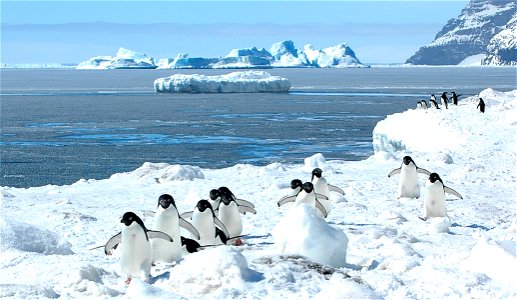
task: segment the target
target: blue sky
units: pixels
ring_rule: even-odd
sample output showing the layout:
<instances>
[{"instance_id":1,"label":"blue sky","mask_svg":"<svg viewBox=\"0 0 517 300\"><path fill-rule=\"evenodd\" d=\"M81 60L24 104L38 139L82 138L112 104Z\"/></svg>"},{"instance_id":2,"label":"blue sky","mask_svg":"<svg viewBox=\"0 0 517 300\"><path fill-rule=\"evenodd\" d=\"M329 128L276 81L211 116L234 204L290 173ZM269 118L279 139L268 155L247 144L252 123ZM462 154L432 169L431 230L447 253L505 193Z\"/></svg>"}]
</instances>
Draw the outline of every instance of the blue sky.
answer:
<instances>
[{"instance_id":1,"label":"blue sky","mask_svg":"<svg viewBox=\"0 0 517 300\"><path fill-rule=\"evenodd\" d=\"M457 16L469 1L150 1L1 1L2 38L2 63L77 63L98 55L115 55L119 46L145 53L156 58L173 57L180 53L187 53L191 56L219 57L224 56L233 48L263 47L269 49L272 43L290 39L300 48L309 43L316 48L323 48L346 42L353 49L360 60L367 63L403 62L420 47L432 41L437 32L452 18Z\"/></svg>"}]
</instances>

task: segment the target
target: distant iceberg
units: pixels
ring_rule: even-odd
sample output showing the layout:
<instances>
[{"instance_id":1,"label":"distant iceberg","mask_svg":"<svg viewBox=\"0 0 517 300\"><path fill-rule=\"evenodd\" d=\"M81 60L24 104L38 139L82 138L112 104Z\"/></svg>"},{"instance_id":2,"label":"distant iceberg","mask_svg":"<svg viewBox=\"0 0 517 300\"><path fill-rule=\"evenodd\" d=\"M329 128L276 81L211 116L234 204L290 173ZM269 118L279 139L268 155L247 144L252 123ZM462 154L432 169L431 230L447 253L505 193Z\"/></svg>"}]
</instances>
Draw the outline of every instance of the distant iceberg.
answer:
<instances>
[{"instance_id":1,"label":"distant iceberg","mask_svg":"<svg viewBox=\"0 0 517 300\"><path fill-rule=\"evenodd\" d=\"M267 93L276 93L287 92L291 85L287 79L276 76L272 76L268 73L263 71L246 71L244 72L233 72L225 75L213 76L208 76L195 74L191 75L179 74L164 78L159 78L154 81L154 85L155 91L162 93Z\"/></svg>"},{"instance_id":2,"label":"distant iceberg","mask_svg":"<svg viewBox=\"0 0 517 300\"><path fill-rule=\"evenodd\" d=\"M91 58L87 61L80 63L77 67L77 69L153 69L157 68L153 58L143 54L130 50L124 48L120 48L117 53L116 57L108 56L99 56Z\"/></svg>"},{"instance_id":3,"label":"distant iceberg","mask_svg":"<svg viewBox=\"0 0 517 300\"><path fill-rule=\"evenodd\" d=\"M264 47L260 49L256 47L231 50L225 57L213 58L191 57L187 54L180 54L173 58L160 59L156 64L153 58L121 47L115 57L109 56L97 56L79 64L77 69L117 69L128 68L191 69L255 69L305 67L326 68L365 67L357 58L353 50L344 43L320 50L314 48L310 45L305 45L303 49L297 49L292 41L288 40L273 44L268 52Z\"/></svg>"}]
</instances>

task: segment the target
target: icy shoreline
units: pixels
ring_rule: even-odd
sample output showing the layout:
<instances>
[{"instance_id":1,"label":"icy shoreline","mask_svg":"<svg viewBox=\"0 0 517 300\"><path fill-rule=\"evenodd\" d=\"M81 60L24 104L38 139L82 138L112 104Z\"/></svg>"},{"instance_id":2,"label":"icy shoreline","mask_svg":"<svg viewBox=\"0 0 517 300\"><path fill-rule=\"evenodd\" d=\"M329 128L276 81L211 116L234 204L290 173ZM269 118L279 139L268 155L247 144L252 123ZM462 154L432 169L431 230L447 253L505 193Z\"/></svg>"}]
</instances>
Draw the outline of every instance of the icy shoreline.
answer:
<instances>
[{"instance_id":1,"label":"icy shoreline","mask_svg":"<svg viewBox=\"0 0 517 300\"><path fill-rule=\"evenodd\" d=\"M241 164L222 169L203 169L193 166L146 163L135 171L116 174L105 180L82 180L67 186L44 186L25 189L2 187L0 222L0 267L3 278L0 287L0 296L16 298L73 298L110 297L143 298L169 297L190 299L203 298L289 298L300 297L338 299L419 298L484 298L515 299L516 257L515 240L517 232L515 207L517 174L516 163L517 90L505 93L487 89L478 94L487 102L487 110L483 115L476 110L478 97L460 99L459 105L439 110L410 110L389 116L378 123L373 132L376 154L365 161L326 161L322 155L309 156L303 164L293 165L274 163L263 167ZM141 212L155 207L158 196L164 192L173 195L181 212L191 210L199 198L208 198L208 190L226 185L240 198L253 202L258 214L243 216L245 239L244 246L218 246L187 256L176 266L159 264L152 271L152 283L135 280L128 286L124 284L117 257L107 257L99 250L88 250L105 242L109 237L119 231L120 216L126 211ZM346 195L331 194L332 208L326 223L347 235L346 266L337 268L321 265L294 253L281 253L270 232L294 211L292 204L277 208L276 201L290 192L289 182L294 179L310 180L310 170L320 167L329 182L342 188ZM397 178L387 178L388 173L399 166L403 155L411 155L419 166L439 173L445 184L461 192L464 200L447 197L446 206L450 227L444 232L436 231L436 223L421 221L422 199L396 199ZM307 233L307 229L286 230L287 234L297 237ZM144 222L150 226L154 219L145 217ZM421 187L426 178L422 175L419 179Z\"/></svg>"}]
</instances>

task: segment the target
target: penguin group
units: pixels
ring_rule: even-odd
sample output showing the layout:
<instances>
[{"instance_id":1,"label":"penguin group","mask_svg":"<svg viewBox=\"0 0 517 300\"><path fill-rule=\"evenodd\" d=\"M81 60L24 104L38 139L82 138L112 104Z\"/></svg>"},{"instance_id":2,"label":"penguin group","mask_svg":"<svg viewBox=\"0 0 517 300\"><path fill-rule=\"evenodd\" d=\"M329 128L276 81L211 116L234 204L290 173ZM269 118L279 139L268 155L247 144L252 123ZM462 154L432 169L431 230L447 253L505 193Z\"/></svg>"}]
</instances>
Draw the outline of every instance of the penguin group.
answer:
<instances>
[{"instance_id":1,"label":"penguin group","mask_svg":"<svg viewBox=\"0 0 517 300\"><path fill-rule=\"evenodd\" d=\"M420 196L420 189L417 176L418 173L424 174L428 176L428 180L426 181L424 197L423 214L420 218L425 221L434 217L446 217L445 200L445 193L452 194L460 199L464 199L458 192L449 187L445 186L440 176L436 173L432 173L425 169L417 167L411 156L405 156L400 167L393 170L388 174L388 177L398 174L400 174L400 178L398 186L397 195L398 199L403 198L414 198L418 199Z\"/></svg>"},{"instance_id":2,"label":"penguin group","mask_svg":"<svg viewBox=\"0 0 517 300\"><path fill-rule=\"evenodd\" d=\"M430 109L435 109L439 110L444 107L447 109L449 108L449 104L451 103L456 106L458 105L458 98L463 95L457 94L453 91L450 98L447 96L448 92L443 92L440 97L439 102L433 93L429 99L429 104L425 99L417 102L416 109L421 109L425 110ZM479 98L479 103L477 107L481 113L485 113L485 104L482 98Z\"/></svg>"},{"instance_id":3,"label":"penguin group","mask_svg":"<svg viewBox=\"0 0 517 300\"><path fill-rule=\"evenodd\" d=\"M254 205L247 200L239 199L226 186L211 190L209 194L212 203L205 199L199 200L193 210L179 214L174 198L168 194L162 194L158 199L156 211L144 211L144 216L154 216L153 230L148 229L141 218L135 212L125 212L121 220L122 231L111 237L104 246L105 255L112 255L116 248L120 255L120 268L127 278L125 282L129 284L134 276L139 276L144 280L149 280L151 267L160 262L169 264L178 262L186 254L196 252L204 248L220 244L233 244L238 246L242 244L242 222L240 214L250 213L257 214ZM186 230L181 236L180 227Z\"/></svg>"}]
</instances>

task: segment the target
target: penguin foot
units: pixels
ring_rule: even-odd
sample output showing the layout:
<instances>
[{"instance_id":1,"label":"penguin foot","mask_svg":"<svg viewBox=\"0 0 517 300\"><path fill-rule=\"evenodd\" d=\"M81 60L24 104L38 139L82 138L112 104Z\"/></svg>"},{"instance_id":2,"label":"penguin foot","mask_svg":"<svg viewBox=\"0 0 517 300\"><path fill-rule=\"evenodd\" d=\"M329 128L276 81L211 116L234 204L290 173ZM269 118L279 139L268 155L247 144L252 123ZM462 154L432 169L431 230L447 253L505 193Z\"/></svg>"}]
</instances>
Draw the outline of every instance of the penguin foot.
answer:
<instances>
[{"instance_id":1,"label":"penguin foot","mask_svg":"<svg viewBox=\"0 0 517 300\"><path fill-rule=\"evenodd\" d=\"M236 246L240 246L243 245L243 241L239 238L238 238L234 241L234 245Z\"/></svg>"},{"instance_id":2,"label":"penguin foot","mask_svg":"<svg viewBox=\"0 0 517 300\"><path fill-rule=\"evenodd\" d=\"M129 285L132 279L133 278L127 278L125 281L125 283Z\"/></svg>"}]
</instances>

